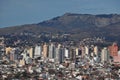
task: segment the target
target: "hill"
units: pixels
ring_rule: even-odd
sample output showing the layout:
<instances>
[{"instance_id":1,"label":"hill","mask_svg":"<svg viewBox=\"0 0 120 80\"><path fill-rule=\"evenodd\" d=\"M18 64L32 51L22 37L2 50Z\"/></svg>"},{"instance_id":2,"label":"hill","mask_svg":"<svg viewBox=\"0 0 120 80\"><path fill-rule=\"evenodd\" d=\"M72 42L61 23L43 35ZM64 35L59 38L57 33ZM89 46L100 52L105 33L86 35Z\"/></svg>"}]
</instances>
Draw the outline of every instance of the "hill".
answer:
<instances>
[{"instance_id":1,"label":"hill","mask_svg":"<svg viewBox=\"0 0 120 80\"><path fill-rule=\"evenodd\" d=\"M118 14L101 14L97 15L85 14L79 14L67 13L61 16L59 16L49 20L41 22L37 24L30 24L18 26L8 27L4 28L0 28L0 35L9 34L14 34L14 33L18 34L22 32L28 32L36 34L39 34L44 32L56 34L54 33L70 33L72 37L72 38L77 39L81 39L89 37L106 37L106 39L114 41L120 41L120 37L119 39L120 33L120 15Z\"/></svg>"}]
</instances>

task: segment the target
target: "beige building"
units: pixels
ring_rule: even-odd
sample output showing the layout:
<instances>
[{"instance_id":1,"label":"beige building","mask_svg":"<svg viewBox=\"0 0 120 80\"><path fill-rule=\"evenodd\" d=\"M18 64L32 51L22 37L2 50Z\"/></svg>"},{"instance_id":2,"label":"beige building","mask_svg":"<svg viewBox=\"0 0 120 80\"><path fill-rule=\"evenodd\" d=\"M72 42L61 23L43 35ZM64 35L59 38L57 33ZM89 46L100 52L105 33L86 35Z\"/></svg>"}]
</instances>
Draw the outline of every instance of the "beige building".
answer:
<instances>
[{"instance_id":1,"label":"beige building","mask_svg":"<svg viewBox=\"0 0 120 80\"><path fill-rule=\"evenodd\" d=\"M21 60L20 60L19 64L23 66L25 65L25 60L23 59Z\"/></svg>"},{"instance_id":2,"label":"beige building","mask_svg":"<svg viewBox=\"0 0 120 80\"><path fill-rule=\"evenodd\" d=\"M7 54L9 54L12 50L12 48L10 47L6 47L5 52Z\"/></svg>"},{"instance_id":3,"label":"beige building","mask_svg":"<svg viewBox=\"0 0 120 80\"><path fill-rule=\"evenodd\" d=\"M98 55L98 47L96 46L95 45L94 50L95 55Z\"/></svg>"},{"instance_id":4,"label":"beige building","mask_svg":"<svg viewBox=\"0 0 120 80\"><path fill-rule=\"evenodd\" d=\"M48 45L45 43L43 46L43 56L44 58L48 57Z\"/></svg>"},{"instance_id":5,"label":"beige building","mask_svg":"<svg viewBox=\"0 0 120 80\"><path fill-rule=\"evenodd\" d=\"M79 49L77 47L76 49L75 52L76 50L76 55L79 55Z\"/></svg>"}]
</instances>

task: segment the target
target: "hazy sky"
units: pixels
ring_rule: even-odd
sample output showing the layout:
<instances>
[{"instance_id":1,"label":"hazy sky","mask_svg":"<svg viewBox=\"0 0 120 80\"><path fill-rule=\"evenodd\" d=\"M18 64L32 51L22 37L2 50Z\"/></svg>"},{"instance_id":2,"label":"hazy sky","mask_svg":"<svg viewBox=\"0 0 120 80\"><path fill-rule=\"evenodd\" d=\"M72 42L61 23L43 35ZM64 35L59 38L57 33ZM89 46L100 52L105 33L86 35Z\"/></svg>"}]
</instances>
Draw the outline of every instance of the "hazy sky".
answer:
<instances>
[{"instance_id":1,"label":"hazy sky","mask_svg":"<svg viewBox=\"0 0 120 80\"><path fill-rule=\"evenodd\" d=\"M108 14L115 13L120 14L120 0L0 0L0 27L3 27L12 26L26 24L36 23L53 18L54 17L62 15L67 12L73 13L86 14Z\"/></svg>"}]
</instances>

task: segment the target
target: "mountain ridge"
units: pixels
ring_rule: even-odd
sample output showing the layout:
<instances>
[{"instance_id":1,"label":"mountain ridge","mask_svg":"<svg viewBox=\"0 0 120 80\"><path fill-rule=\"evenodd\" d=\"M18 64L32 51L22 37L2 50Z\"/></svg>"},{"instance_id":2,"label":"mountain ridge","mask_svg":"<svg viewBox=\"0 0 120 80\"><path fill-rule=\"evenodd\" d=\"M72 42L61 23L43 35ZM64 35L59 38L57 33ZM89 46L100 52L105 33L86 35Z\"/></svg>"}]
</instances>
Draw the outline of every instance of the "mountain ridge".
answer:
<instances>
[{"instance_id":1,"label":"mountain ridge","mask_svg":"<svg viewBox=\"0 0 120 80\"><path fill-rule=\"evenodd\" d=\"M74 34L72 35L73 37L77 35L78 37L83 37L84 39L84 36L90 37L97 36L103 36L113 39L111 38L115 38L116 41L120 40L119 35L120 37L120 14L100 14L96 15L88 14L77 14L71 13L67 13L61 16L56 17L49 20L44 21L36 24L30 24L18 26L9 27L5 28L0 28L0 35L7 34L11 34L25 32L25 31L27 32L31 32L37 34L39 34L43 32L54 33L62 32L63 33L70 33ZM80 39L82 38L78 38Z\"/></svg>"}]
</instances>

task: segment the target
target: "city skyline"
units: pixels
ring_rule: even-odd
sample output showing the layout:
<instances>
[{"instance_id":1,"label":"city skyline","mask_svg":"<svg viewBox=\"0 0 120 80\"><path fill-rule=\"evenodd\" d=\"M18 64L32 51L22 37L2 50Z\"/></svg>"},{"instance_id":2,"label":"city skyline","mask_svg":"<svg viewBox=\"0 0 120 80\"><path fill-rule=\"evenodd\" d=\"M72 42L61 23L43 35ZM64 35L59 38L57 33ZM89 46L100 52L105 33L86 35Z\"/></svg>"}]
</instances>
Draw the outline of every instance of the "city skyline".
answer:
<instances>
[{"instance_id":1,"label":"city skyline","mask_svg":"<svg viewBox=\"0 0 120 80\"><path fill-rule=\"evenodd\" d=\"M62 0L58 1L54 0L50 1L44 0L20 0L22 1L14 0L1 0L0 3L0 27L6 27L18 25L28 24L37 23L46 20L48 20L54 17L62 15L68 12L72 13L85 14L120 14L120 12L119 5L120 1L116 0L98 0L69 0L71 1L66 0Z\"/></svg>"}]
</instances>

